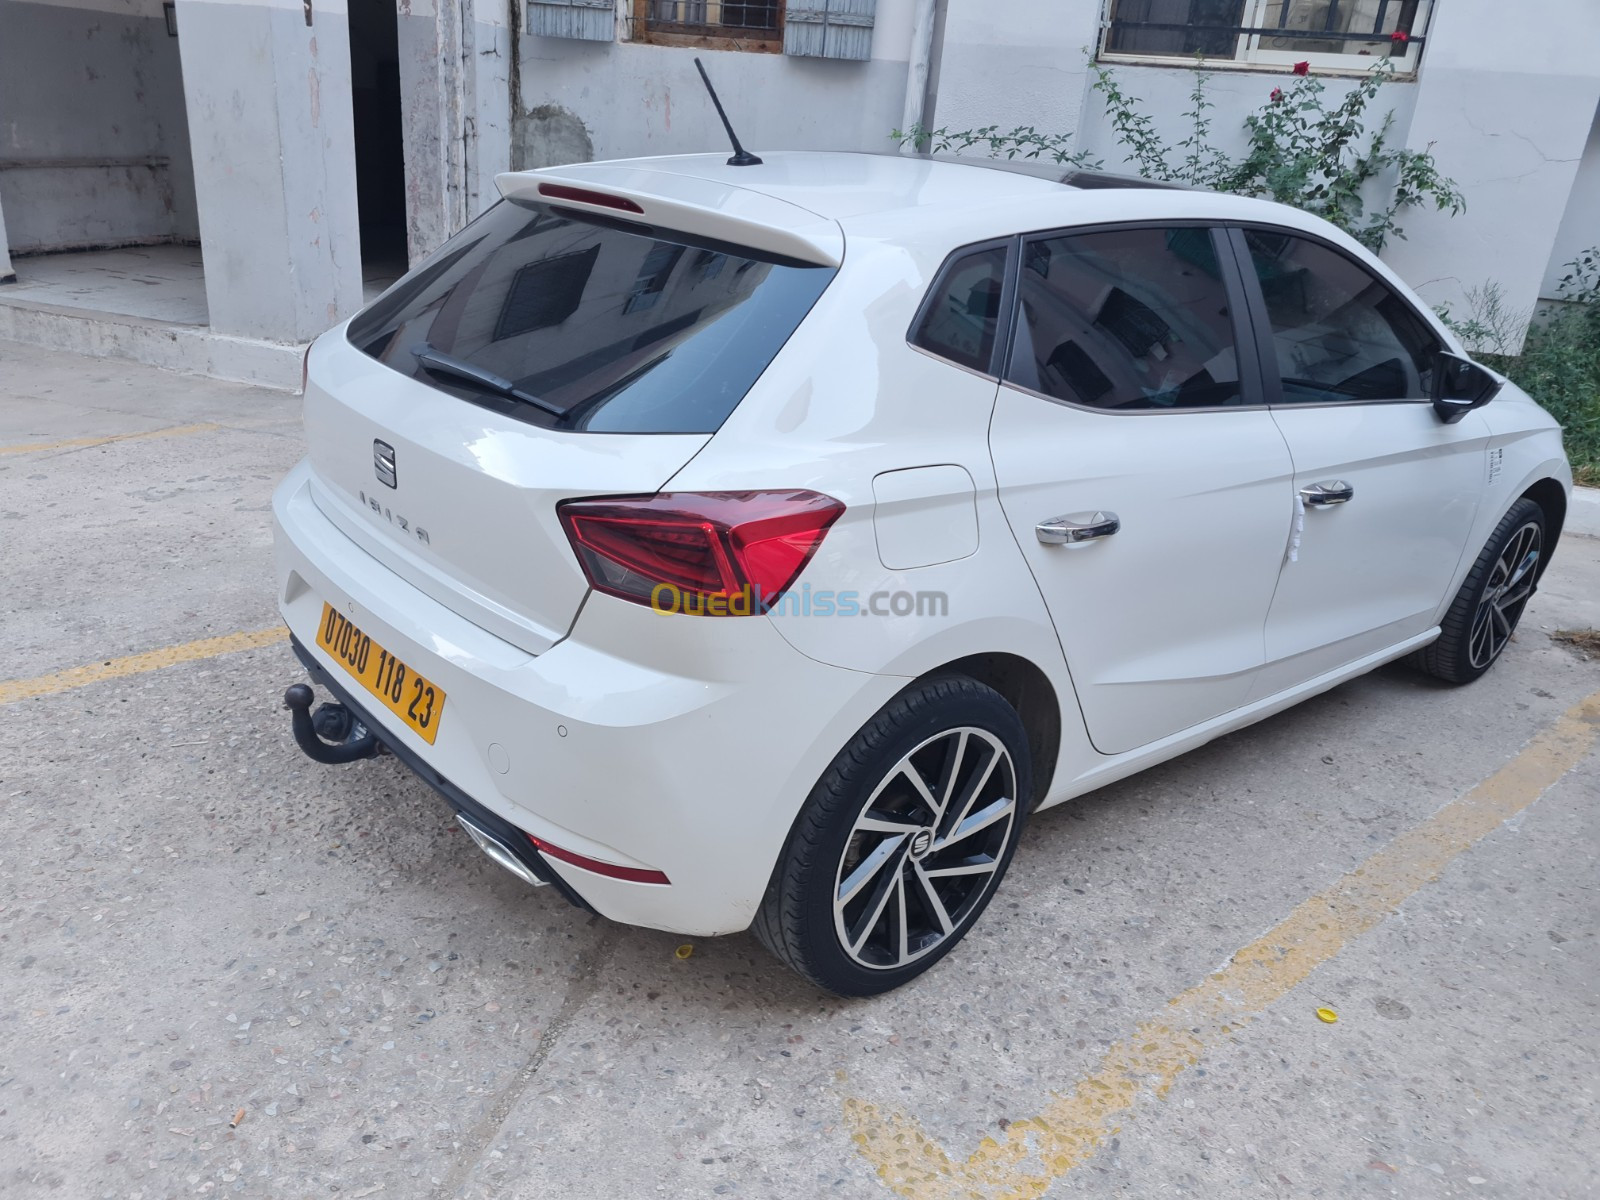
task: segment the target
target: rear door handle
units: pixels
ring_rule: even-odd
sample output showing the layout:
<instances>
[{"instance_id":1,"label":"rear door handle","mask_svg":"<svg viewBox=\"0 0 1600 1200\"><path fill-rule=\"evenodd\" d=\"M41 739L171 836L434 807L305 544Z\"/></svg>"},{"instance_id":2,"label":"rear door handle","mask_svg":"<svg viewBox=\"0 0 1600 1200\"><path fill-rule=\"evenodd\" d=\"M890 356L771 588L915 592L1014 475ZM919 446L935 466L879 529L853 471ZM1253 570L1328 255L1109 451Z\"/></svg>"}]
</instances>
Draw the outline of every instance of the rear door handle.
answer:
<instances>
[{"instance_id":1,"label":"rear door handle","mask_svg":"<svg viewBox=\"0 0 1600 1200\"><path fill-rule=\"evenodd\" d=\"M1075 544L1107 537L1116 533L1120 528L1120 520L1114 512L1097 511L1089 514L1074 514L1047 519L1036 525L1036 536L1042 544Z\"/></svg>"},{"instance_id":2,"label":"rear door handle","mask_svg":"<svg viewBox=\"0 0 1600 1200\"><path fill-rule=\"evenodd\" d=\"M1354 497L1354 487L1344 480L1334 480L1310 485L1300 490L1299 494L1305 505L1313 507L1329 507L1349 502Z\"/></svg>"}]
</instances>

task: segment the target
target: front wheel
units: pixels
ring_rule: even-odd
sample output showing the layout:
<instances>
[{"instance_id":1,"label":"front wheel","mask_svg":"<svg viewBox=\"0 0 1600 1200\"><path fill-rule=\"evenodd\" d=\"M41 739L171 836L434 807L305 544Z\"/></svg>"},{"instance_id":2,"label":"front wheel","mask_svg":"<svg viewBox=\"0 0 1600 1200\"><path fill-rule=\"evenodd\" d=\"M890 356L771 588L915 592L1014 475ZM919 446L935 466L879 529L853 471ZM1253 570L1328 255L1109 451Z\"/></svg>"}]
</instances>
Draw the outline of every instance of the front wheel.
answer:
<instances>
[{"instance_id":1,"label":"front wheel","mask_svg":"<svg viewBox=\"0 0 1600 1200\"><path fill-rule=\"evenodd\" d=\"M1006 870L1021 834L1032 785L1026 733L1014 709L994 690L965 676L926 680L896 697L854 737L818 782L797 820L752 929L777 957L819 987L841 995L871 995L894 989L928 969L954 947L987 905Z\"/></svg>"},{"instance_id":2,"label":"front wheel","mask_svg":"<svg viewBox=\"0 0 1600 1200\"><path fill-rule=\"evenodd\" d=\"M1483 676L1505 649L1534 590L1545 548L1545 520L1542 508L1525 497L1516 502L1497 525L1442 620L1440 638L1417 653L1414 661L1423 671L1449 683L1464 684Z\"/></svg>"}]
</instances>

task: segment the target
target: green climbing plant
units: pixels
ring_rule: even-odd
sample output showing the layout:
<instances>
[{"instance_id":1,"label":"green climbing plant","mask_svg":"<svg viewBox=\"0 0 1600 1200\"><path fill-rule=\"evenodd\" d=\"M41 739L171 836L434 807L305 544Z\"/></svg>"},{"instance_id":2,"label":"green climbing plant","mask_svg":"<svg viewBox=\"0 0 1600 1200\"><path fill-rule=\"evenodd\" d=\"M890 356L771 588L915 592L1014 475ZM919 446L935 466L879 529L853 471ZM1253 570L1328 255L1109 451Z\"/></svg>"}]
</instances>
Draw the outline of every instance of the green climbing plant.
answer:
<instances>
[{"instance_id":1,"label":"green climbing plant","mask_svg":"<svg viewBox=\"0 0 1600 1200\"><path fill-rule=\"evenodd\" d=\"M1128 92L1115 72L1092 61L1093 89L1102 96L1110 126L1126 159L1145 177L1276 200L1318 215L1343 229L1375 251L1405 232L1400 219L1410 209L1428 207L1456 214L1466 205L1457 184L1442 173L1429 147L1418 150L1394 145L1391 111L1374 120L1372 103L1395 73L1391 60L1381 59L1335 104L1322 79L1310 75L1308 63L1297 64L1288 86L1273 87L1262 106L1243 119L1247 147L1242 154L1229 154L1214 138L1215 105L1209 97L1210 74L1197 59L1185 120L1186 136L1174 142L1164 135L1139 98ZM991 126L967 130L945 128L892 131L897 142L940 153L978 150L996 157L1041 159L1089 170L1103 165L1088 152L1073 148L1071 134L1042 132L1030 125L1007 130Z\"/></svg>"}]
</instances>

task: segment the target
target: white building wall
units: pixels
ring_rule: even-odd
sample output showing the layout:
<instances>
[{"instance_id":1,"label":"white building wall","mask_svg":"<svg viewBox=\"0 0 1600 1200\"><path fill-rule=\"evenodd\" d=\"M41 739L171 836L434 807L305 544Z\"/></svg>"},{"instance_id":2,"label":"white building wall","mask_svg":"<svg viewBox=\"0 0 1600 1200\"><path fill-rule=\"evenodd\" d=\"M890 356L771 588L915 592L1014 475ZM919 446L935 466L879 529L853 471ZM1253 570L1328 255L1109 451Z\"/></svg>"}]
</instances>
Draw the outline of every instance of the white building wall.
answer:
<instances>
[{"instance_id":1,"label":"white building wall","mask_svg":"<svg viewBox=\"0 0 1600 1200\"><path fill-rule=\"evenodd\" d=\"M947 0L944 41L939 53L938 89L932 122L936 126L959 130L998 125L1003 130L1032 125L1042 132L1077 131L1083 115L1089 71L1087 56L1098 40L1101 0Z\"/></svg>"},{"instance_id":2,"label":"white building wall","mask_svg":"<svg viewBox=\"0 0 1600 1200\"><path fill-rule=\"evenodd\" d=\"M728 145L692 61L701 56L742 142L757 155L764 149L893 150L890 133L900 122L904 105L914 0L879 0L870 61L841 61L742 51L696 50L619 41L593 42L523 35L520 40L522 110L513 128L512 166L519 169L594 159L716 150ZM619 40L626 27L619 18Z\"/></svg>"},{"instance_id":3,"label":"white building wall","mask_svg":"<svg viewBox=\"0 0 1600 1200\"><path fill-rule=\"evenodd\" d=\"M1531 310L1541 292L1549 295L1563 263L1600 240L1600 133L1594 133L1600 88L1600 5L1591 0L1546 0L1533 11L1510 12L1495 0L1442 0L1433 19L1417 78L1387 84L1370 110L1372 128L1393 113L1392 137L1411 149L1431 149L1443 173L1456 181L1467 198L1467 211L1459 216L1413 208L1399 217L1405 237L1391 240L1383 256L1431 302L1466 312L1465 290L1494 280L1512 308ZM952 129L1027 126L1075 134L1073 146L1099 157L1110 170L1129 169L1109 122L1102 97L1092 89L1087 52L1097 44L1104 0L1006 0L949 0L934 123ZM1169 146L1188 135L1193 70L1176 63L1171 66L1109 64L1126 92L1139 97ZM1243 121L1289 73L1222 68L1213 71L1208 90L1212 141L1235 154L1246 146ZM1355 83L1350 78L1322 75L1329 106L1337 104Z\"/></svg>"},{"instance_id":4,"label":"white building wall","mask_svg":"<svg viewBox=\"0 0 1600 1200\"><path fill-rule=\"evenodd\" d=\"M0 192L9 207L12 252L55 251L110 245L144 244L197 238L198 229L177 42L168 35L160 0L5 0L0 3Z\"/></svg>"},{"instance_id":5,"label":"white building wall","mask_svg":"<svg viewBox=\"0 0 1600 1200\"><path fill-rule=\"evenodd\" d=\"M1600 100L1600 6L1592 0L1553 0L1513 11L1499 0L1446 0L1438 8L1423 59L1417 105L1406 143L1414 149L1431 147L1442 171L1457 181L1467 199L1467 212L1454 218L1429 213L1407 221L1407 240L1396 243L1384 257L1430 302L1466 311L1466 290L1493 281L1513 310L1532 310L1546 281L1547 269Z\"/></svg>"},{"instance_id":6,"label":"white building wall","mask_svg":"<svg viewBox=\"0 0 1600 1200\"><path fill-rule=\"evenodd\" d=\"M1600 109L1597 109L1585 148L1568 199L1565 214L1550 255L1541 295L1552 298L1557 297L1561 278L1568 272L1568 265L1584 252L1600 246Z\"/></svg>"}]
</instances>

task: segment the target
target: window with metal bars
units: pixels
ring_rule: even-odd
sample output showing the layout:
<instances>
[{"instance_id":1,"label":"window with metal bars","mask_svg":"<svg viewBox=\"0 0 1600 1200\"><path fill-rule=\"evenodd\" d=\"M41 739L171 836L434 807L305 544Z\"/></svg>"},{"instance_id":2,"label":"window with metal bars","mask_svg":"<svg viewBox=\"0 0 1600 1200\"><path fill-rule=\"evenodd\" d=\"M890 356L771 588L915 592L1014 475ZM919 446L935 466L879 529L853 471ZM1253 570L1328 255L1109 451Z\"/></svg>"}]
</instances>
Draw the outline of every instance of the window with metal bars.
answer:
<instances>
[{"instance_id":1,"label":"window with metal bars","mask_svg":"<svg viewBox=\"0 0 1600 1200\"><path fill-rule=\"evenodd\" d=\"M775 31L779 28L782 5L781 0L649 0L647 18L654 28L675 27L686 32L715 32L756 30Z\"/></svg>"},{"instance_id":2,"label":"window with metal bars","mask_svg":"<svg viewBox=\"0 0 1600 1200\"><path fill-rule=\"evenodd\" d=\"M1307 62L1312 70L1347 71L1362 69L1378 58L1390 57L1401 72L1413 71L1425 40L1425 30L1435 0L1108 0L1100 57L1110 59L1207 59L1276 68Z\"/></svg>"},{"instance_id":3,"label":"window with metal bars","mask_svg":"<svg viewBox=\"0 0 1600 1200\"><path fill-rule=\"evenodd\" d=\"M633 0L630 32L633 40L661 44L701 45L713 48L748 49L778 52L782 50L785 0Z\"/></svg>"}]
</instances>

